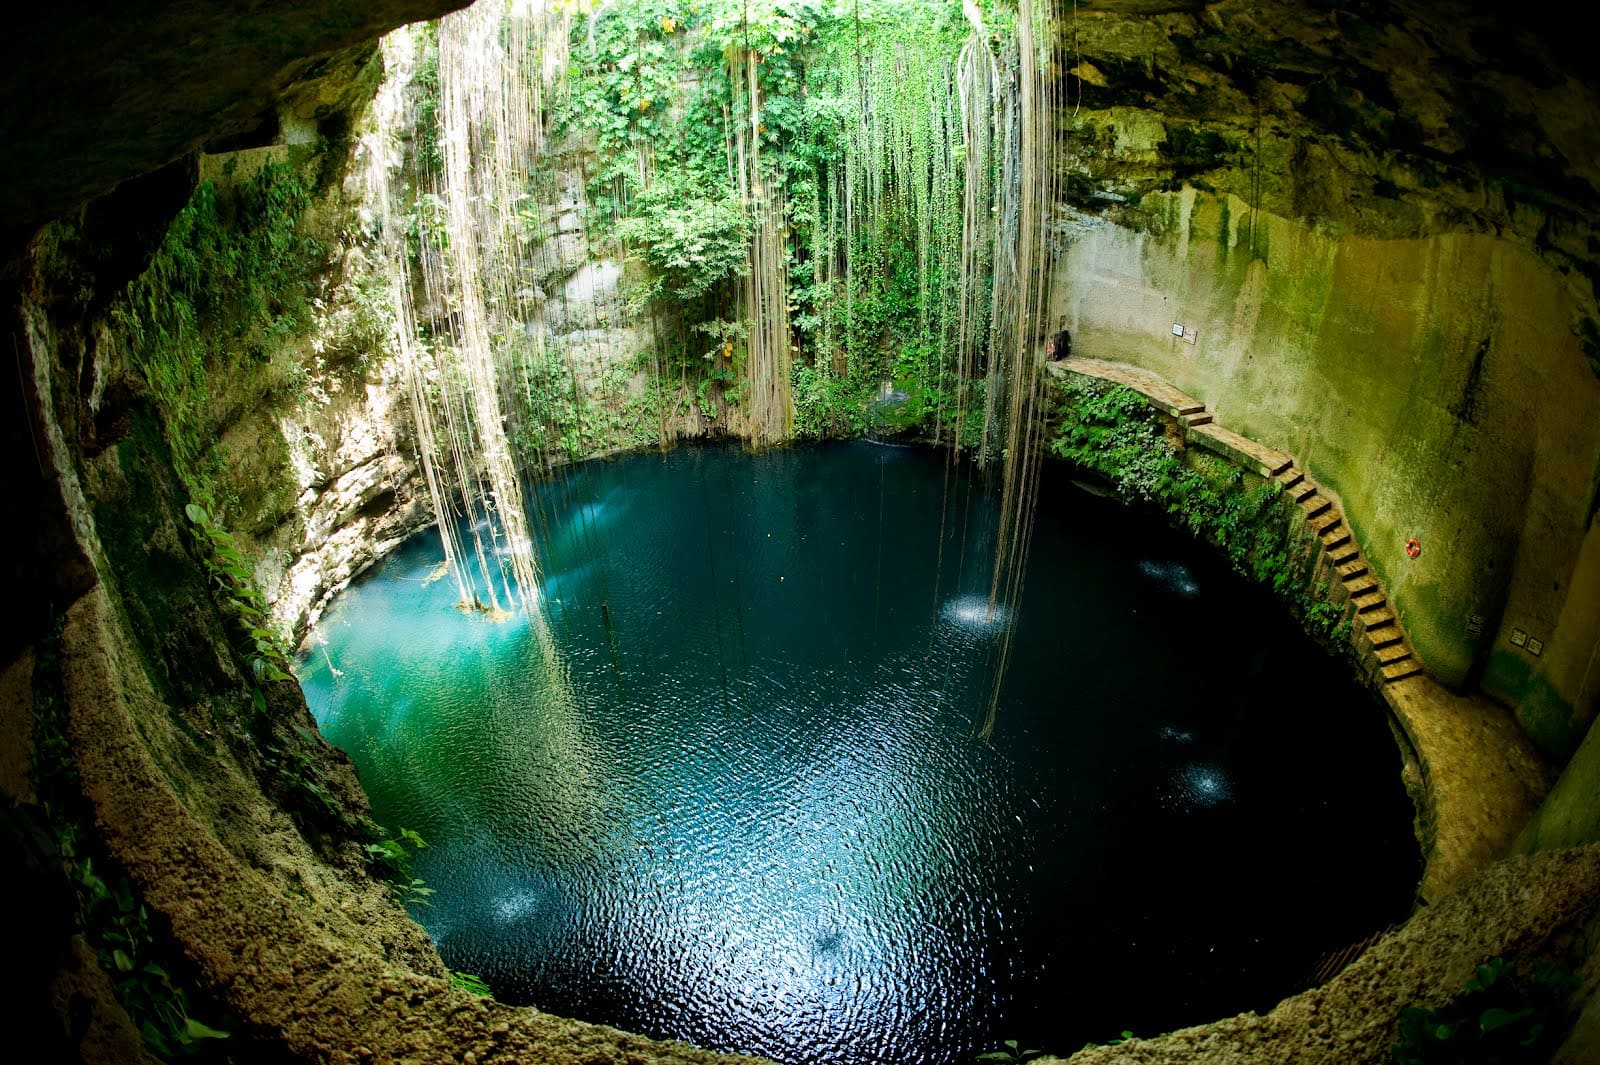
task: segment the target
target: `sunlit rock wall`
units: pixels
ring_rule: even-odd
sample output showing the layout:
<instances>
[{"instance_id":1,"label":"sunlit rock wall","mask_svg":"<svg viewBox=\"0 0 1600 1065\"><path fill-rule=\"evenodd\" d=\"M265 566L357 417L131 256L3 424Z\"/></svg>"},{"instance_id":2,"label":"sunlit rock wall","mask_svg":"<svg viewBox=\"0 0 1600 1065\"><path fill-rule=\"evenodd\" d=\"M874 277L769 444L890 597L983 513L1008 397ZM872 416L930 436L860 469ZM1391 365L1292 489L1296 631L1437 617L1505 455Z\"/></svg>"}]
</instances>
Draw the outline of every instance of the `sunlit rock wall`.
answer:
<instances>
[{"instance_id":1,"label":"sunlit rock wall","mask_svg":"<svg viewBox=\"0 0 1600 1065\"><path fill-rule=\"evenodd\" d=\"M1600 702L1595 517L1600 486L1600 336L1596 308L1596 92L1559 36L1470 3L1343 10L1222 3L1198 12L1162 11L1137 19L1104 8L1066 18L1062 41L1070 76L1059 123L1065 212L1054 235L1060 258L1054 312L1073 335L1073 354L1145 365L1206 401L1223 424L1291 454L1341 500L1361 547L1386 585L1423 662L1446 684L1482 688L1513 705L1532 738L1559 763L1577 748ZM1422 552L1411 560L1403 547L1414 536Z\"/></svg>"},{"instance_id":2,"label":"sunlit rock wall","mask_svg":"<svg viewBox=\"0 0 1600 1065\"><path fill-rule=\"evenodd\" d=\"M1560 622L1596 634L1581 605L1594 597L1573 584L1590 522L1600 451L1600 385L1571 330L1574 309L1553 269L1514 245L1480 234L1448 234L1418 239L1328 238L1232 197L1188 191L1145 198L1149 233L1107 223L1090 224L1072 240L1063 257L1059 311L1074 337L1074 354L1146 365L1207 402L1222 423L1291 454L1339 496L1361 543L1400 609L1421 657L1441 680L1458 685L1480 677L1488 688L1515 699L1528 691L1541 660L1510 641L1515 630L1541 641L1553 661L1570 641ZM1423 551L1408 559L1403 545L1414 536ZM1194 331L1193 344L1173 334L1176 327ZM1541 729L1566 725L1530 720Z\"/></svg>"}]
</instances>

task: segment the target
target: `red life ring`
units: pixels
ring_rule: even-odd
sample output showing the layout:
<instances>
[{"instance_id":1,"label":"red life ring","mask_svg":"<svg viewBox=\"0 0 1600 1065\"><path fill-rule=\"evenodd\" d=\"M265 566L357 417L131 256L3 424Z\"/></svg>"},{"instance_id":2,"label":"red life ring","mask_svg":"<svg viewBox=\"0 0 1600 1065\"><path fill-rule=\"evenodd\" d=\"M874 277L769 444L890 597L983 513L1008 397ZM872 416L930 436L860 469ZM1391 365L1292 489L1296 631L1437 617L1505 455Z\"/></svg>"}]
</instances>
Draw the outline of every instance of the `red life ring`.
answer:
<instances>
[{"instance_id":1,"label":"red life ring","mask_svg":"<svg viewBox=\"0 0 1600 1065\"><path fill-rule=\"evenodd\" d=\"M1417 558L1421 552L1421 547L1419 541L1414 537L1407 540L1405 547L1406 554L1413 559Z\"/></svg>"}]
</instances>

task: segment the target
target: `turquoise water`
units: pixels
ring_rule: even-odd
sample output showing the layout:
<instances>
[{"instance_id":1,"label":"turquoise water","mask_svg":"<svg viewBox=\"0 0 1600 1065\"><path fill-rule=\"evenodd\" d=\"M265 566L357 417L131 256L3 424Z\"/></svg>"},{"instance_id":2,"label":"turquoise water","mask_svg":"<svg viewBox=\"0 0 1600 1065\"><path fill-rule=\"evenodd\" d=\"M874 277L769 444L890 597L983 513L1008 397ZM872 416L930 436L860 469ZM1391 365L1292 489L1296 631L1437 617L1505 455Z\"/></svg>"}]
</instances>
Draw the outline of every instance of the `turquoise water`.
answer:
<instances>
[{"instance_id":1,"label":"turquoise water","mask_svg":"<svg viewBox=\"0 0 1600 1065\"><path fill-rule=\"evenodd\" d=\"M1011 1037L1061 1052L1132 1029L1143 1034L1270 1004L1301 987L1320 956L1406 915L1419 869L1408 806L1382 708L1304 640L1268 597L1239 582L1204 549L1155 521L1082 491L1048 468L1022 604L988 610L988 563L997 521L994 496L935 452L864 443L760 452L701 446L576 466L540 488L532 504L550 635L457 610L452 580L429 581L442 555L434 532L419 535L342 595L313 634L300 674L323 733L353 756L381 823L418 830L430 843L415 867L437 894L415 913L452 967L484 976L504 1001L787 1062L963 1062ZM977 740L1002 630L1016 627L993 742Z\"/></svg>"}]
</instances>

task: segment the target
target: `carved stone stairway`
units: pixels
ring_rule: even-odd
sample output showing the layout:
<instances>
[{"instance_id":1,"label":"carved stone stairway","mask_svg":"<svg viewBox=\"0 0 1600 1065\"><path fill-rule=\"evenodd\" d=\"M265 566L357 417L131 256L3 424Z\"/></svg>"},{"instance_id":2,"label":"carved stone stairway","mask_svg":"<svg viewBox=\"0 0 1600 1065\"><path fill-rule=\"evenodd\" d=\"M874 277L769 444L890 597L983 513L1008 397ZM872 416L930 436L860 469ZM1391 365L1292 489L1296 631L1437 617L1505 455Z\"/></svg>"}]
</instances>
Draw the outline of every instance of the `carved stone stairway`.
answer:
<instances>
[{"instance_id":1,"label":"carved stone stairway","mask_svg":"<svg viewBox=\"0 0 1600 1065\"><path fill-rule=\"evenodd\" d=\"M1381 584L1363 558L1337 504L1287 455L1219 426L1204 404L1151 372L1123 364L1083 358L1069 358L1047 364L1055 376L1073 373L1125 386L1140 394L1150 405L1173 418L1181 428L1187 443L1214 452L1236 465L1276 482L1301 510L1307 530L1319 542L1323 558L1337 585L1336 600L1344 602L1351 625L1351 639L1360 660L1372 676L1386 684L1423 671Z\"/></svg>"},{"instance_id":2,"label":"carved stone stairway","mask_svg":"<svg viewBox=\"0 0 1600 1065\"><path fill-rule=\"evenodd\" d=\"M1304 472L1292 465L1276 475L1276 480L1301 509L1307 526L1320 542L1327 562L1342 586L1352 624L1352 639L1362 660L1386 682L1402 679L1422 670L1377 577L1371 573L1337 507Z\"/></svg>"}]
</instances>

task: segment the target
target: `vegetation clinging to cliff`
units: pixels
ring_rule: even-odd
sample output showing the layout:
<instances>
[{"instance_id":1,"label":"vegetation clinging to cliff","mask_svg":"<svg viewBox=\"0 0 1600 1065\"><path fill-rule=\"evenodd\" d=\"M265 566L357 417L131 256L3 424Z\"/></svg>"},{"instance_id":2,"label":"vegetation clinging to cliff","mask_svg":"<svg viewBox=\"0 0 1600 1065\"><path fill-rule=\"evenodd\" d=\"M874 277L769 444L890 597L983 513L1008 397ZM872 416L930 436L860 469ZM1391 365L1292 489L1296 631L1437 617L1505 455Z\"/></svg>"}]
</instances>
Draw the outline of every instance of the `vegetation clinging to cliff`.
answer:
<instances>
[{"instance_id":1,"label":"vegetation clinging to cliff","mask_svg":"<svg viewBox=\"0 0 1600 1065\"><path fill-rule=\"evenodd\" d=\"M1238 468L1196 456L1188 463L1164 437L1155 411L1133 390L1100 382L1075 379L1063 385L1056 432L1050 446L1055 455L1110 481L1122 498L1153 505L1165 512L1171 521L1219 547L1238 572L1271 588L1289 607L1313 637L1333 651L1348 650L1348 623L1341 620L1343 612L1330 602L1327 582L1313 582L1314 557L1297 543L1291 533L1290 515L1276 486L1269 482L1250 488Z\"/></svg>"},{"instance_id":2,"label":"vegetation clinging to cliff","mask_svg":"<svg viewBox=\"0 0 1600 1065\"><path fill-rule=\"evenodd\" d=\"M126 339L130 363L147 385L182 490L191 533L219 600L239 630L240 648L257 682L287 679L287 660L278 634L269 631L265 601L222 516L238 503L223 474L229 462L228 450L216 441L218 429L239 417L249 396L293 393L304 388L308 371L299 347L311 328L317 281L328 259L324 245L304 232L301 224L314 196L305 178L287 163L268 163L253 178L225 194L210 182L200 184L170 226L146 269L129 283L112 310L112 320Z\"/></svg>"},{"instance_id":3,"label":"vegetation clinging to cliff","mask_svg":"<svg viewBox=\"0 0 1600 1065\"><path fill-rule=\"evenodd\" d=\"M147 266L110 305L112 335L150 401L117 449L125 496L96 504L95 525L117 579L119 606L130 615L148 677L165 696L202 714L239 760L296 819L312 843L333 851L368 831L324 763L326 746L311 730L289 670L282 634L273 630L247 545L229 529L248 525L234 464L260 455L233 456L218 439L256 403L286 410L305 396L316 361L311 340L329 258L327 246L308 231L307 219L317 200L303 168L271 161L252 177L226 189L203 182L173 220ZM295 491L287 460L266 470L276 491ZM196 669L193 658L199 648L215 648L214 670ZM282 445L281 435L262 442Z\"/></svg>"},{"instance_id":4,"label":"vegetation clinging to cliff","mask_svg":"<svg viewBox=\"0 0 1600 1065\"><path fill-rule=\"evenodd\" d=\"M382 94L368 177L386 255L395 265L399 349L411 392L419 451L446 553L464 602L529 602L539 567L526 548L516 467L548 464L553 443L568 452L605 418L585 417L597 377L627 364L642 402L624 404L616 436L634 443L643 429L627 416L654 416L656 439L718 431L764 443L861 429L876 406L895 407L879 424L977 450L979 465L1003 465L1004 526L993 588L1025 553L1023 510L1036 479L1038 374L1034 359L1051 263L1042 246L1054 197L1052 9L1048 1L919 4L903 0L718 0L686 7L650 0L634 5L479 5L441 20L438 33L399 37L391 53L419 102ZM640 268L623 269L595 243L620 242ZM398 141L411 143L409 179L388 161ZM625 313L620 296L641 272L647 279ZM582 192L565 184L574 169L585 175ZM473 532L455 542L456 516Z\"/></svg>"},{"instance_id":5,"label":"vegetation clinging to cliff","mask_svg":"<svg viewBox=\"0 0 1600 1065\"><path fill-rule=\"evenodd\" d=\"M68 737L62 683L59 632L54 632L41 646L32 679L35 728L29 775L40 806L22 804L0 811L0 828L15 839L23 867L9 871L25 895L34 884L54 893L46 905L71 912L59 914L86 942L146 1049L164 1061L229 1061L230 1032L199 1020L201 1016L232 1026L234 1021L197 986L187 961L168 944L125 871L110 861L97 837L93 809L85 802Z\"/></svg>"},{"instance_id":6,"label":"vegetation clinging to cliff","mask_svg":"<svg viewBox=\"0 0 1600 1065\"><path fill-rule=\"evenodd\" d=\"M798 435L819 436L860 431L882 381L907 394L906 421L930 434L955 422L962 391L975 388L957 374L962 339L979 352L989 346L985 316L959 330L962 299L991 289L986 257L972 258L977 270L964 278L962 257L985 232L963 233L966 152L958 90L958 63L969 28L959 4L878 0L853 5L812 0L684 5L658 1L597 9L573 29L572 74L553 123L567 138L593 138L601 161L589 184L591 231L618 237L652 270L646 297L655 306L662 382L709 418L748 402L747 390L728 385L749 376L750 333L704 343L705 326L742 317L737 302L761 196L773 197L782 209L781 265L792 322L792 391ZM1005 52L1016 15L1005 3L975 5L989 31L984 46ZM736 161L758 154L760 178L740 175ZM766 181L769 191L751 199L753 180ZM747 126L755 127L749 145L739 147Z\"/></svg>"},{"instance_id":7,"label":"vegetation clinging to cliff","mask_svg":"<svg viewBox=\"0 0 1600 1065\"><path fill-rule=\"evenodd\" d=\"M311 189L290 166L273 163L228 196L211 183L202 183L173 221L146 270L130 283L113 311L113 320L128 338L130 361L146 382L157 405L177 471L196 502L212 508L229 501L218 497L214 475L228 459L212 442L216 424L227 421L227 405L250 392L240 378L258 379L260 391L296 388L304 372L298 360L278 357L281 347L308 332L316 277L327 257L320 243L301 232L300 219L311 204Z\"/></svg>"}]
</instances>

